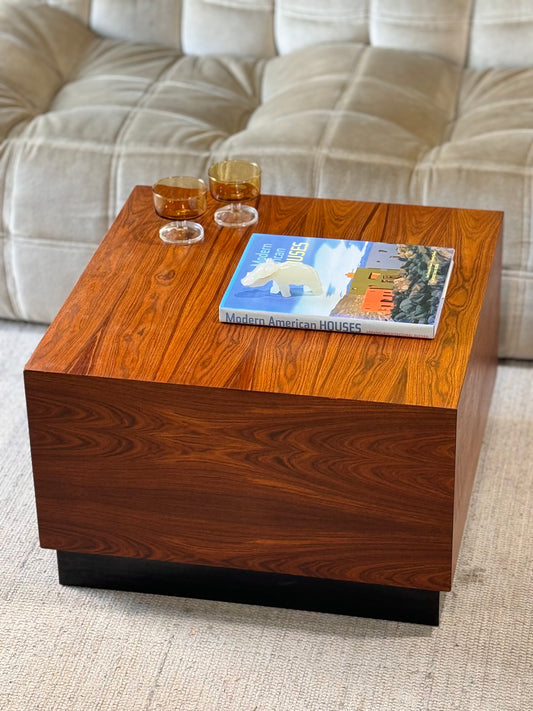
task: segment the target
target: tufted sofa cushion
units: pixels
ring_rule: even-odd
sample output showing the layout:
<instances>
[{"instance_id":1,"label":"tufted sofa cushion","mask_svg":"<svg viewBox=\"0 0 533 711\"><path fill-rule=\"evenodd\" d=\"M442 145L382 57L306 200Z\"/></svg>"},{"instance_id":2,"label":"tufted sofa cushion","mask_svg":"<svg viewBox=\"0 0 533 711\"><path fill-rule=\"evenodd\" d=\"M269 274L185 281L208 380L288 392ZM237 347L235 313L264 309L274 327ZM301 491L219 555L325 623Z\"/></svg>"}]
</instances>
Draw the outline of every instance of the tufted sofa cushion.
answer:
<instances>
[{"instance_id":1,"label":"tufted sofa cushion","mask_svg":"<svg viewBox=\"0 0 533 711\"><path fill-rule=\"evenodd\" d=\"M47 322L52 318L135 184L149 184L165 174L205 175L211 161L228 156L251 158L262 163L264 192L368 200L505 209L505 225L501 356L533 358L533 236L531 232L531 199L533 67L485 68L489 30L497 22L496 2L477 1L475 23L470 0L451 0L436 20L429 11L439 3L337 0L328 4L294 0L195 0L128 3L123 0L58 0L54 3L6 5L0 12L0 213L0 316ZM515 48L517 61L531 48Z\"/></svg>"},{"instance_id":2,"label":"tufted sofa cushion","mask_svg":"<svg viewBox=\"0 0 533 711\"><path fill-rule=\"evenodd\" d=\"M170 45L183 52L200 55L221 53L260 56L289 53L307 46L330 42L354 42L427 53L476 69L498 66L528 66L533 64L533 6L530 0L329 0L323 3L316 0L0 0L0 5L7 2L32 5L42 3L61 8L76 16L97 33L112 38Z\"/></svg>"}]
</instances>

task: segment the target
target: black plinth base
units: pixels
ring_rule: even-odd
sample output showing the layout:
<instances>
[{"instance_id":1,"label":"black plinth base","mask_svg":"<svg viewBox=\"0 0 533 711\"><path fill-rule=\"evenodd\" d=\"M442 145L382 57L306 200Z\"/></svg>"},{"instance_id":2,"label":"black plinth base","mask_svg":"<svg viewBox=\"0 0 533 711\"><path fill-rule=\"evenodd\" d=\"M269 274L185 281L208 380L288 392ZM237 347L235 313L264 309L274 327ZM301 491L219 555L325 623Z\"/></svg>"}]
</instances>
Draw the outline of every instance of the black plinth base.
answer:
<instances>
[{"instance_id":1,"label":"black plinth base","mask_svg":"<svg viewBox=\"0 0 533 711\"><path fill-rule=\"evenodd\" d=\"M60 584L167 595L295 609L406 622L437 626L439 622L439 592L278 574L172 563L148 560L57 551Z\"/></svg>"}]
</instances>

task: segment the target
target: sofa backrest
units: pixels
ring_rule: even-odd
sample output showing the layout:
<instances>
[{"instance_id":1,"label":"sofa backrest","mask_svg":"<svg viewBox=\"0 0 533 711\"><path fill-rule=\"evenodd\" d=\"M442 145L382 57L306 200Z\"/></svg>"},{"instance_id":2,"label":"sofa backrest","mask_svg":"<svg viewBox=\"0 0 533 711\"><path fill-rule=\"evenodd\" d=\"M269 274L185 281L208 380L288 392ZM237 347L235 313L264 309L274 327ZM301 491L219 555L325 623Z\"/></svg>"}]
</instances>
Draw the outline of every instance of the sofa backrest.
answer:
<instances>
[{"instance_id":1,"label":"sofa backrest","mask_svg":"<svg viewBox=\"0 0 533 711\"><path fill-rule=\"evenodd\" d=\"M246 54L262 56L285 54L301 47L320 42L357 41L383 47L402 48L431 53L459 64L480 68L492 66L516 66L533 64L533 0L146 0L41 0L72 12L101 34L118 38L162 43L174 46L187 53L201 55L217 53Z\"/></svg>"}]
</instances>

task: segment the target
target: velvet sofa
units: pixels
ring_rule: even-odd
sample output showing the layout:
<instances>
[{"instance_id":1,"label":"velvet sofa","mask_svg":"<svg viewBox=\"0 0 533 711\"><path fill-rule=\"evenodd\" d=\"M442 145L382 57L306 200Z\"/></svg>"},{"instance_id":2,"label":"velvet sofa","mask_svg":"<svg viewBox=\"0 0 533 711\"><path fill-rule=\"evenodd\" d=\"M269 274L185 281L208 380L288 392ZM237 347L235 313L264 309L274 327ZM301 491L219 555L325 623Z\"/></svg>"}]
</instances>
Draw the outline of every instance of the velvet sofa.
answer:
<instances>
[{"instance_id":1,"label":"velvet sofa","mask_svg":"<svg viewBox=\"0 0 533 711\"><path fill-rule=\"evenodd\" d=\"M497 209L505 211L500 356L533 359L533 0L143 0L54 0L35 2L0 0L0 317L45 322L51 320L135 184L150 184L163 175L187 174L205 177L210 162L227 156L256 159L263 167L263 191L272 193Z\"/></svg>"}]
</instances>

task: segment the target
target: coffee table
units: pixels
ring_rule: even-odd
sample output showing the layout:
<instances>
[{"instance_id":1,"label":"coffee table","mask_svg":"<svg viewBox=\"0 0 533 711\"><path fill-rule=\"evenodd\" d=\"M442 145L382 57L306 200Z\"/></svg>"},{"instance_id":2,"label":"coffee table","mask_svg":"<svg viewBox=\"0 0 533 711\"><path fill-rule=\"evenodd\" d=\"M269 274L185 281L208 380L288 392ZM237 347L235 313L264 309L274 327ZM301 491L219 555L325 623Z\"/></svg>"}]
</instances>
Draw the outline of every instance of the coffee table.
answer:
<instances>
[{"instance_id":1,"label":"coffee table","mask_svg":"<svg viewBox=\"0 0 533 711\"><path fill-rule=\"evenodd\" d=\"M156 236L162 221L153 211L149 186L137 186L25 368L25 383L40 544L57 551L60 583L200 597L438 624L440 593L451 589L497 367L502 214L497 212L262 195L259 202L260 224L246 230L222 229L213 223L214 202L202 219L206 240L190 247L168 246ZM218 305L251 231L441 245L456 248L456 262L437 336L432 340L334 333L225 324L218 322Z\"/></svg>"}]
</instances>

